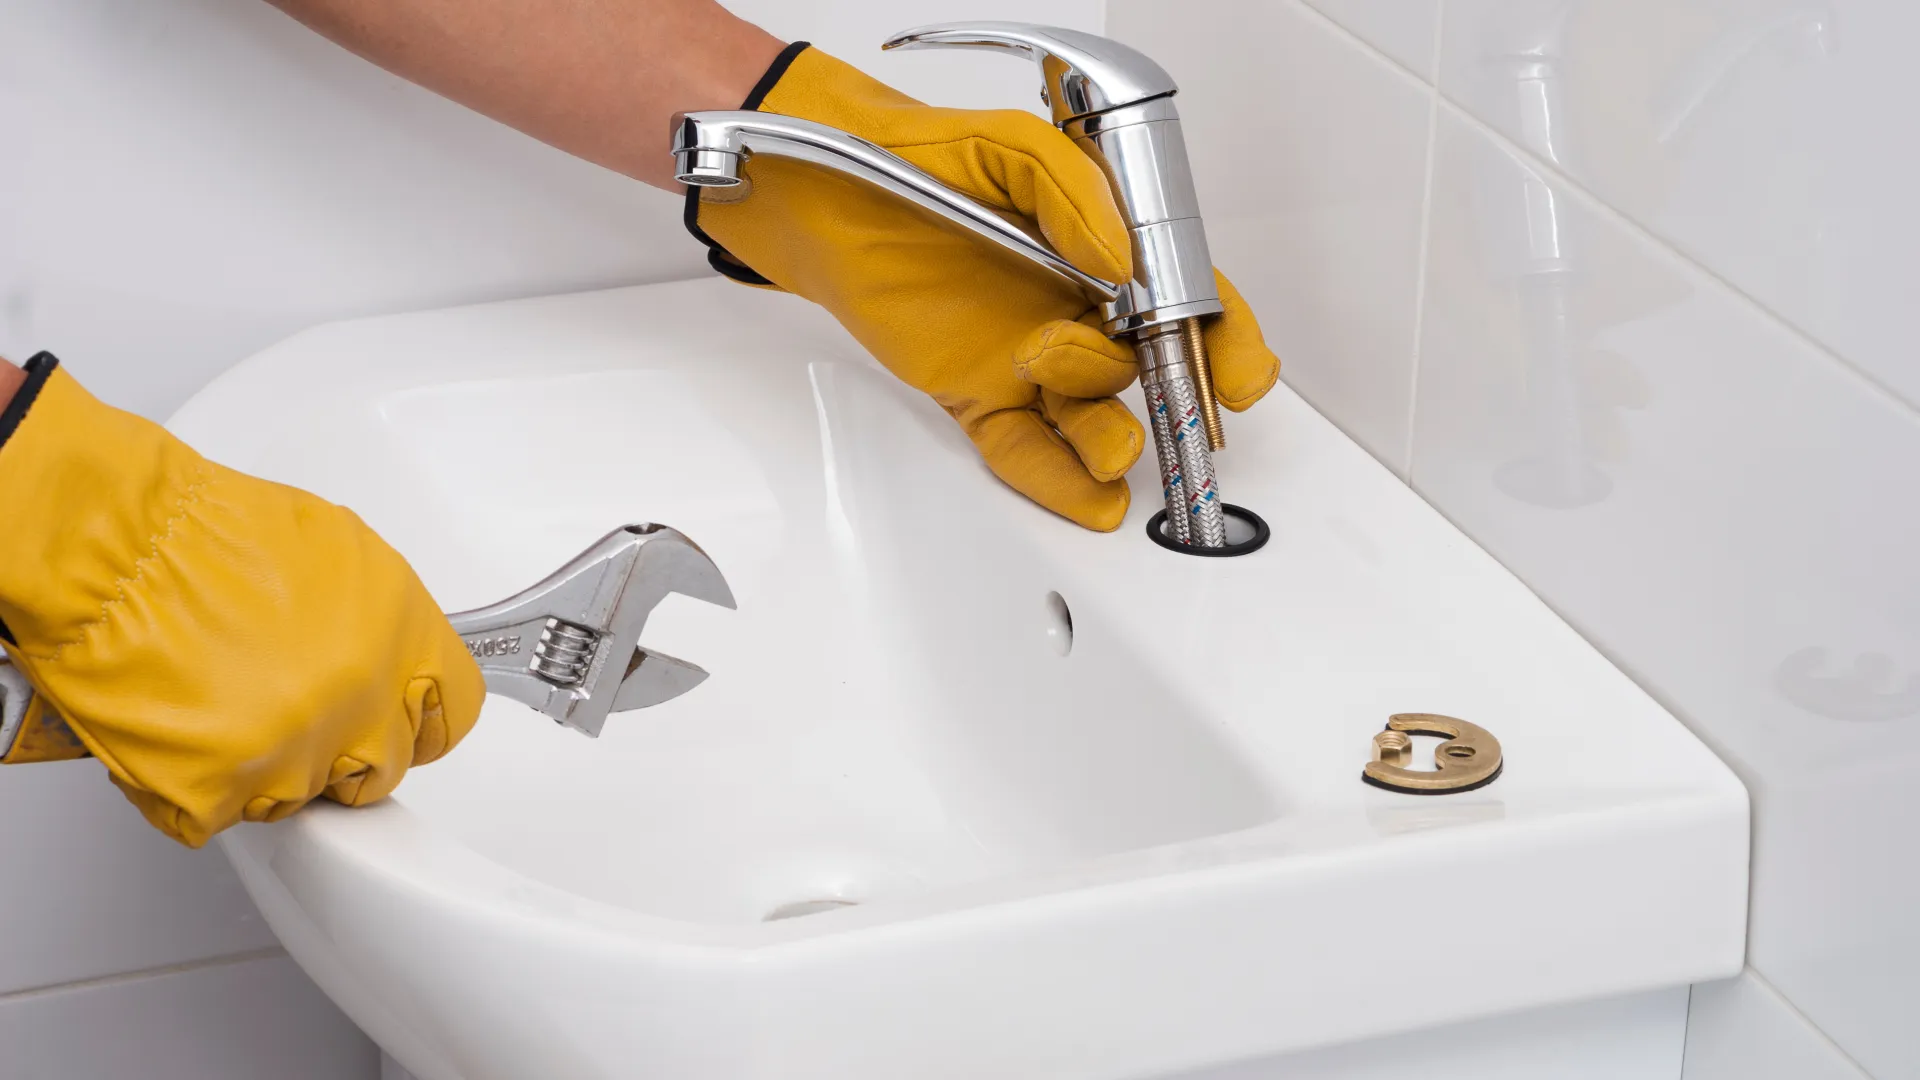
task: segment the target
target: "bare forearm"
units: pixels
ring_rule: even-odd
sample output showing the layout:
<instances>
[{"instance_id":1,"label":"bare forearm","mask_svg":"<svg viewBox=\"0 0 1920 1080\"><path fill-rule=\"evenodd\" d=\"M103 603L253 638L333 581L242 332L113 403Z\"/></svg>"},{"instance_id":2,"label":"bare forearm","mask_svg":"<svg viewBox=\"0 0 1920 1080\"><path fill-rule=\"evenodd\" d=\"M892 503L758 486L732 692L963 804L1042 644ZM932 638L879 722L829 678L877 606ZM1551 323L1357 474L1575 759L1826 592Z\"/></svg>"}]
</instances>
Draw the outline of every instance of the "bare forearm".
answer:
<instances>
[{"instance_id":1,"label":"bare forearm","mask_svg":"<svg viewBox=\"0 0 1920 1080\"><path fill-rule=\"evenodd\" d=\"M26 378L25 372L20 368L0 358L0 411L4 410Z\"/></svg>"},{"instance_id":2,"label":"bare forearm","mask_svg":"<svg viewBox=\"0 0 1920 1080\"><path fill-rule=\"evenodd\" d=\"M314 30L384 68L561 149L661 188L675 189L667 146L674 114L685 111L736 108L783 47L781 42L709 0L268 0Z\"/></svg>"}]
</instances>

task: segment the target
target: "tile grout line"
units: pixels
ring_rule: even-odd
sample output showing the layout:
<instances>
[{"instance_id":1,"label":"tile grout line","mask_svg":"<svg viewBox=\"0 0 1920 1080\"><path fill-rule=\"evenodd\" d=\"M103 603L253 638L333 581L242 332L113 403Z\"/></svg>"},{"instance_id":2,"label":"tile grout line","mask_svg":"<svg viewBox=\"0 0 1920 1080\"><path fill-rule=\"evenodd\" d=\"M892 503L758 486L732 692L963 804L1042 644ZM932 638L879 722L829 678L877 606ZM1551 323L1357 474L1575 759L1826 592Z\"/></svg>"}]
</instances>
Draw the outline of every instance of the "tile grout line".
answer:
<instances>
[{"instance_id":1,"label":"tile grout line","mask_svg":"<svg viewBox=\"0 0 1920 1080\"><path fill-rule=\"evenodd\" d=\"M73 981L33 987L0 993L0 1006L41 996L99 989L136 981L284 956L285 950L276 946L223 955L215 957Z\"/></svg>"},{"instance_id":2,"label":"tile grout line","mask_svg":"<svg viewBox=\"0 0 1920 1080\"><path fill-rule=\"evenodd\" d=\"M1687 999L1683 1018L1681 1048L1679 1064L1679 1080L1686 1080L1687 1062L1687 1053L1695 1031L1692 1014L1694 999L1699 984L1690 982L1687 986Z\"/></svg>"},{"instance_id":3,"label":"tile grout line","mask_svg":"<svg viewBox=\"0 0 1920 1080\"><path fill-rule=\"evenodd\" d=\"M1457 120L1591 206L1603 220L1730 293L1736 299L1759 314L1763 322L1829 362L1866 388L1871 395L1882 399L1915 421L1920 423L1920 404L1911 403L1887 384L1776 311L1772 307L1583 185L1551 162L1537 156L1471 112L1468 106L1435 89L1450 118Z\"/></svg>"},{"instance_id":4,"label":"tile grout line","mask_svg":"<svg viewBox=\"0 0 1920 1080\"><path fill-rule=\"evenodd\" d=\"M1431 90L1450 115L1456 117L1506 151L1517 156L1600 210L1602 217L1722 287L1759 313L1771 326L1827 360L1915 421L1920 421L1920 403L1912 402L1878 378L1776 311L1772 307L1592 191L1554 164L1538 157L1474 114L1468 106L1442 90L1436 47L1434 77L1430 81L1304 0L1291 1L1396 76L1410 79ZM1444 31L1444 0L1440 0L1436 38Z\"/></svg>"},{"instance_id":5,"label":"tile grout line","mask_svg":"<svg viewBox=\"0 0 1920 1080\"><path fill-rule=\"evenodd\" d=\"M1408 394L1402 482L1416 490L1414 480L1418 397L1424 341L1424 322L1427 294L1436 173L1440 98L1437 76L1440 67L1445 21L1445 0L1436 0L1435 23L1431 53L1432 69L1436 74L1436 83L1428 85L1429 105L1419 231Z\"/></svg>"},{"instance_id":6,"label":"tile grout line","mask_svg":"<svg viewBox=\"0 0 1920 1080\"><path fill-rule=\"evenodd\" d=\"M1313 0L1286 0L1289 5L1312 21L1389 69L1391 73L1425 88L1437 89L1437 80L1431 80L1408 67L1396 58L1384 52L1332 17L1315 6ZM1436 20L1436 43L1439 36L1439 24Z\"/></svg>"},{"instance_id":7,"label":"tile grout line","mask_svg":"<svg viewBox=\"0 0 1920 1080\"><path fill-rule=\"evenodd\" d=\"M1778 988L1758 969L1748 962L1742 974L1753 979L1767 993L1773 996L1791 1015L1799 1020L1816 1036L1833 1055L1839 1058L1858 1072L1862 1080L1871 1080L1871 1073L1798 1006L1794 1001Z\"/></svg>"}]
</instances>

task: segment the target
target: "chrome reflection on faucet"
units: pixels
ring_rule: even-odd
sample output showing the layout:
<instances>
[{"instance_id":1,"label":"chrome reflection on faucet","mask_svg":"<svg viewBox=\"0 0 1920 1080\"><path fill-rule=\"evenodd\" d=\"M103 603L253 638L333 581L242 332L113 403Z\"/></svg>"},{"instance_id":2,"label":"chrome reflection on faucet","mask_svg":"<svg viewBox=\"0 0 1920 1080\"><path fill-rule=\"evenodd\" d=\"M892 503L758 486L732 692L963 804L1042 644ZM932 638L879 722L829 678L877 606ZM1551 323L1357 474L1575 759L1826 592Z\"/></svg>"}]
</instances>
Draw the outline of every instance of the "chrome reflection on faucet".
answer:
<instances>
[{"instance_id":1,"label":"chrome reflection on faucet","mask_svg":"<svg viewBox=\"0 0 1920 1080\"><path fill-rule=\"evenodd\" d=\"M697 186L738 186L742 163L757 153L806 161L876 186L1052 271L1102 300L1105 333L1134 343L1166 501L1168 538L1193 547L1226 547L1225 517L1211 457L1225 443L1203 341L1201 321L1222 311L1173 94L1177 88L1167 73L1149 58L1119 43L1077 31L1013 23L976 22L924 27L888 39L882 48L985 47L1030 57L1038 63L1055 123L1102 167L1131 234L1134 275L1127 282L1109 282L1087 275L989 207L951 190L926 173L876 145L825 125L752 111L687 113L673 141L679 181Z\"/></svg>"},{"instance_id":2,"label":"chrome reflection on faucet","mask_svg":"<svg viewBox=\"0 0 1920 1080\"><path fill-rule=\"evenodd\" d=\"M1497 467L1493 482L1510 497L1535 505L1566 510L1599 502L1610 495L1613 482L1595 464L1583 422L1576 357L1585 345L1573 330L1571 284L1576 266L1565 209L1553 184L1531 163L1519 159L1519 190L1482 191L1483 214L1499 275L1511 277L1524 329L1525 383L1532 425L1526 453ZM1569 168L1570 152L1564 74L1566 36L1583 0L1518 0L1502 7L1488 25L1498 28L1481 56L1485 72L1495 82L1511 86L1515 140L1539 159L1560 168Z\"/></svg>"},{"instance_id":3,"label":"chrome reflection on faucet","mask_svg":"<svg viewBox=\"0 0 1920 1080\"><path fill-rule=\"evenodd\" d=\"M1574 294L1583 259L1568 206L1544 167L1525 156L1514 157L1515 170L1497 169L1497 184L1482 185L1479 212L1495 274L1513 287L1524 334L1525 388L1531 424L1526 451L1495 469L1494 484L1514 499L1547 508L1570 509L1596 504L1610 496L1614 482L1599 468L1601 435L1592 429L1606 406L1637 407L1621 400L1599 401L1583 363L1594 356L1588 336L1575 327ZM1580 20L1604 8L1603 0L1508 0L1486 14L1479 59L1489 107L1530 158L1574 177L1586 176L1596 164L1582 150L1569 105L1569 65L1577 46ZM1837 14L1833 0L1775 0L1747 5L1709 5L1692 0L1673 6L1672 18L1721 23L1716 34L1682 63L1649 102L1647 148L1668 148L1683 138L1734 73L1766 43L1778 40L1802 42L1814 57L1831 57L1838 48Z\"/></svg>"}]
</instances>

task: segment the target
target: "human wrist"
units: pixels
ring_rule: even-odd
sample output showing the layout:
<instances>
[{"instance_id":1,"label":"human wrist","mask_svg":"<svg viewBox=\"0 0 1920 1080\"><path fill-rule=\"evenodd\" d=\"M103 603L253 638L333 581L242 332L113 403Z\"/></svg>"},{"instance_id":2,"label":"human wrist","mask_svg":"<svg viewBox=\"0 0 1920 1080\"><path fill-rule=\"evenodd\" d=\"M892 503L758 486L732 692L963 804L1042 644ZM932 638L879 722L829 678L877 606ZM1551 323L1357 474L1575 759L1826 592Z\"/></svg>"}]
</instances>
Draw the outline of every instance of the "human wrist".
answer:
<instances>
[{"instance_id":1,"label":"human wrist","mask_svg":"<svg viewBox=\"0 0 1920 1080\"><path fill-rule=\"evenodd\" d=\"M15 394L26 379L26 374L20 367L0 358L0 410L4 410Z\"/></svg>"},{"instance_id":2,"label":"human wrist","mask_svg":"<svg viewBox=\"0 0 1920 1080\"><path fill-rule=\"evenodd\" d=\"M683 85L662 136L662 146L669 142L682 114L694 111L739 109L790 45L752 23L721 10L719 21L700 51L704 54L700 70ZM622 170L646 183L672 190L684 187L672 178L675 171L670 155L652 154L643 164Z\"/></svg>"},{"instance_id":3,"label":"human wrist","mask_svg":"<svg viewBox=\"0 0 1920 1080\"><path fill-rule=\"evenodd\" d=\"M0 449L4 447L19 426L34 403L34 399L58 366L58 360L50 353L42 352L33 357L25 365L18 367L0 360Z\"/></svg>"},{"instance_id":4,"label":"human wrist","mask_svg":"<svg viewBox=\"0 0 1920 1080\"><path fill-rule=\"evenodd\" d=\"M679 191L668 146L676 113L735 109L783 48L781 41L712 0L440 0L400 3L389 0L270 0L275 5L318 32L384 68L569 153L665 190Z\"/></svg>"}]
</instances>

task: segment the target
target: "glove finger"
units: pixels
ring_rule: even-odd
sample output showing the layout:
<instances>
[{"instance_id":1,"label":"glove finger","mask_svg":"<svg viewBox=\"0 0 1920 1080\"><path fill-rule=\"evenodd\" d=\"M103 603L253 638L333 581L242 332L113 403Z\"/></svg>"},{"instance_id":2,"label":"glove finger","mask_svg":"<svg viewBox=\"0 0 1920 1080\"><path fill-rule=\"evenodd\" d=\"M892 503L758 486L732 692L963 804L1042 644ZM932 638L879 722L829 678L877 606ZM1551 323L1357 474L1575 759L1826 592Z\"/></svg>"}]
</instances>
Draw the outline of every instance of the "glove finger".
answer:
<instances>
[{"instance_id":1,"label":"glove finger","mask_svg":"<svg viewBox=\"0 0 1920 1080\"><path fill-rule=\"evenodd\" d=\"M1091 399L1110 398L1129 386L1138 375L1138 367L1132 348L1109 338L1094 325L1074 320L1060 320L1041 326L1029 334L1016 349L1014 365L1016 373L1023 380L1070 397ZM1098 322L1097 313L1087 317Z\"/></svg>"},{"instance_id":2,"label":"glove finger","mask_svg":"<svg viewBox=\"0 0 1920 1080\"><path fill-rule=\"evenodd\" d=\"M1090 474L1073 447L1032 408L1017 408L991 413L975 423L969 433L993 473L1009 486L1045 508L1084 527L1099 531L1114 531L1124 519L1129 503L1129 493L1124 479L1098 480Z\"/></svg>"},{"instance_id":3,"label":"glove finger","mask_svg":"<svg viewBox=\"0 0 1920 1080\"><path fill-rule=\"evenodd\" d=\"M1281 362L1265 343L1257 321L1245 300L1227 278L1216 270L1215 277L1223 309L1222 315L1207 322L1204 332L1217 400L1231 411L1244 411L1266 394L1278 380Z\"/></svg>"},{"instance_id":4,"label":"glove finger","mask_svg":"<svg viewBox=\"0 0 1920 1080\"><path fill-rule=\"evenodd\" d=\"M387 759L395 763L383 765L373 764L351 755L341 755L332 762L323 794L330 800L348 806L362 806L385 799L397 786L408 768L403 759Z\"/></svg>"},{"instance_id":5,"label":"glove finger","mask_svg":"<svg viewBox=\"0 0 1920 1080\"><path fill-rule=\"evenodd\" d=\"M247 802L242 813L242 820L248 822L275 822L289 816L305 806L310 800L306 799L292 800L277 799L266 796L257 796Z\"/></svg>"},{"instance_id":6,"label":"glove finger","mask_svg":"<svg viewBox=\"0 0 1920 1080\"><path fill-rule=\"evenodd\" d=\"M419 736L419 705L432 695L433 679L413 678L403 692L403 708L384 713L358 732L351 743L335 756L323 781L323 794L330 800L349 806L362 806L384 799L399 785L413 759L414 748Z\"/></svg>"},{"instance_id":7,"label":"glove finger","mask_svg":"<svg viewBox=\"0 0 1920 1080\"><path fill-rule=\"evenodd\" d=\"M450 625L443 623L438 647L439 659L428 668L440 673L432 677L416 677L407 687L405 704L415 734L410 763L417 765L437 760L461 741L476 724L486 693L484 676L464 644Z\"/></svg>"},{"instance_id":8,"label":"glove finger","mask_svg":"<svg viewBox=\"0 0 1920 1080\"><path fill-rule=\"evenodd\" d=\"M234 823L234 821L199 821L185 814L179 806L133 783L110 769L109 776L111 781L153 827L181 844L196 849L202 847L213 834Z\"/></svg>"},{"instance_id":9,"label":"glove finger","mask_svg":"<svg viewBox=\"0 0 1920 1080\"><path fill-rule=\"evenodd\" d=\"M422 669L442 672L437 676L421 675L410 679L403 693L403 714L365 732L347 752L335 758L325 782L324 796L347 806L364 806L384 799L396 789L411 765L428 763L445 754L474 727L485 695L484 677L450 624L441 623L440 639Z\"/></svg>"},{"instance_id":10,"label":"glove finger","mask_svg":"<svg viewBox=\"0 0 1920 1080\"><path fill-rule=\"evenodd\" d=\"M970 138L934 140L920 145L890 147L903 157L982 200L1035 221L1055 250L1081 270L1109 281L1124 281L1131 277L1131 247L1127 228L1114 202L1106 176L1095 162L1053 125L1033 114L1018 110L994 110L971 114L968 126L976 133Z\"/></svg>"},{"instance_id":11,"label":"glove finger","mask_svg":"<svg viewBox=\"0 0 1920 1080\"><path fill-rule=\"evenodd\" d=\"M1111 481L1123 476L1138 460L1145 444L1145 434L1142 425L1120 401L1112 397L1090 400L1042 390L1042 402L1046 417L1074 449L1088 473L1097 481Z\"/></svg>"}]
</instances>

